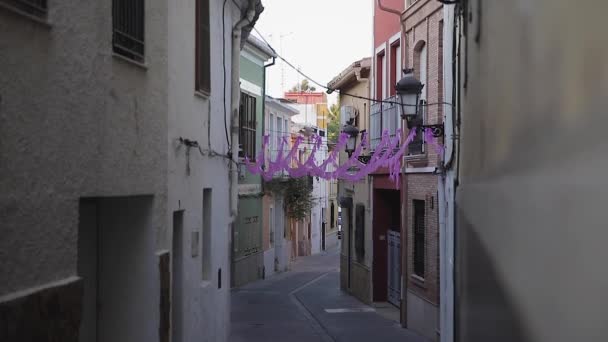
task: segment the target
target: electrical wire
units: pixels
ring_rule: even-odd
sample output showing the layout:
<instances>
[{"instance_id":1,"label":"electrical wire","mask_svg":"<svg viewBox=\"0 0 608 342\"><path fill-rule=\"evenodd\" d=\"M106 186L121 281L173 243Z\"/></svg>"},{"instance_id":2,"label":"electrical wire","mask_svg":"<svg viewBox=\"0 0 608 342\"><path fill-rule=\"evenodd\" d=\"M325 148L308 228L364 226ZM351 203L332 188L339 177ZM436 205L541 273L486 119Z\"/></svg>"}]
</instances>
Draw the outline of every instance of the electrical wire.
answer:
<instances>
[{"instance_id":1,"label":"electrical wire","mask_svg":"<svg viewBox=\"0 0 608 342\"><path fill-rule=\"evenodd\" d=\"M276 52L276 51L264 37L262 33L254 27L254 29L260 37L277 56L280 59L285 63L291 68L297 72L302 76L307 79L311 82L326 90L330 92L337 91L341 95L350 97L369 101L377 103L383 103L397 105L414 106L418 105L413 105L403 104L394 101L380 100L362 96L352 94L341 91L342 90L333 89L315 80L306 74L296 67L282 56ZM444 105L455 106L451 103L443 102L435 102L431 103L426 103L420 106L425 106Z\"/></svg>"}]
</instances>

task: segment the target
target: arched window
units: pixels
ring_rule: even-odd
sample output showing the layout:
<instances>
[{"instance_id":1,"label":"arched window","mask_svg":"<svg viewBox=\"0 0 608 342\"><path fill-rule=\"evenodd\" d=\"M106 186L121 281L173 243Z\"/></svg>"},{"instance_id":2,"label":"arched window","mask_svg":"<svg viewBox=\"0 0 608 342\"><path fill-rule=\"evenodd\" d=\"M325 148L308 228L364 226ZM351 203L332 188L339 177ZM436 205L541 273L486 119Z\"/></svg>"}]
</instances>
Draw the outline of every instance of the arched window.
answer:
<instances>
[{"instance_id":1,"label":"arched window","mask_svg":"<svg viewBox=\"0 0 608 342\"><path fill-rule=\"evenodd\" d=\"M426 103L427 97L428 82L427 71L427 44L423 41L419 41L414 48L413 64L415 76L417 77L424 86L421 93L420 98L421 105L422 104ZM414 140L410 144L408 148L408 155L418 155L424 153L424 144L422 132L418 132ZM422 122L426 122L426 106L420 106L419 115L422 116Z\"/></svg>"}]
</instances>

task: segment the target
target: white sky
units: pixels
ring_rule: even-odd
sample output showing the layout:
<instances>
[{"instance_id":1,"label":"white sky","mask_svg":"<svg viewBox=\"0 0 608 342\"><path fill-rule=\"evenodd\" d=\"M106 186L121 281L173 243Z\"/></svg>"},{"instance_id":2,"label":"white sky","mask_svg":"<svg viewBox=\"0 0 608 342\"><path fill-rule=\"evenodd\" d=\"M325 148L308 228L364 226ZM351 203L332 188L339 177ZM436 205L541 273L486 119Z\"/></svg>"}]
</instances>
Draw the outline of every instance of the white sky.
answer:
<instances>
[{"instance_id":1,"label":"white sky","mask_svg":"<svg viewBox=\"0 0 608 342\"><path fill-rule=\"evenodd\" d=\"M262 0L265 9L255 27L273 47L277 52L307 75L324 85L353 62L372 54L372 0ZM304 78L278 59L276 65L268 68L267 81L267 94L274 97L282 97L284 92ZM330 103L334 103L338 98L335 93L327 97ZM282 86L282 74L284 74L284 86ZM254 30L251 34L258 35Z\"/></svg>"}]
</instances>

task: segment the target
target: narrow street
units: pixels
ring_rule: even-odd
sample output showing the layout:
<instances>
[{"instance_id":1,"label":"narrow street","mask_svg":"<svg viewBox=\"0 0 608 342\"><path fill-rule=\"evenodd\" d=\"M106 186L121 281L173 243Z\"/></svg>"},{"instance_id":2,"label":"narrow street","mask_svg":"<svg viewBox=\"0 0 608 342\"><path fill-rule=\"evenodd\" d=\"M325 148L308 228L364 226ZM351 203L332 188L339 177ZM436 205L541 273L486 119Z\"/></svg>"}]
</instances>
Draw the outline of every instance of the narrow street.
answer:
<instances>
[{"instance_id":1,"label":"narrow street","mask_svg":"<svg viewBox=\"0 0 608 342\"><path fill-rule=\"evenodd\" d=\"M427 340L408 330L401 328L397 321L389 319L387 314L382 315L378 310L387 310L368 306L339 289L339 249L334 249L323 254L299 258L290 271L231 290L231 330L229 340L233 342L272 341L300 341L304 342L319 341L389 341L422 342Z\"/></svg>"}]
</instances>

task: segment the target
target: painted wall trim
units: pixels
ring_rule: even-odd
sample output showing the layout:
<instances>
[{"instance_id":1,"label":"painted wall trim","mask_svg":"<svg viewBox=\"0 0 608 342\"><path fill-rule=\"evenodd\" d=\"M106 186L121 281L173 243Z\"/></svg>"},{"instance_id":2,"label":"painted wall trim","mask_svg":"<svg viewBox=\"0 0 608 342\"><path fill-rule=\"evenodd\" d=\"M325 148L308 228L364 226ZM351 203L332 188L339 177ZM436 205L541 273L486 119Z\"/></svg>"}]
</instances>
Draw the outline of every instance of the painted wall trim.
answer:
<instances>
[{"instance_id":1,"label":"painted wall trim","mask_svg":"<svg viewBox=\"0 0 608 342\"><path fill-rule=\"evenodd\" d=\"M411 173L435 173L436 171L436 167L427 167L411 168L407 167L405 171L406 174Z\"/></svg>"},{"instance_id":2,"label":"painted wall trim","mask_svg":"<svg viewBox=\"0 0 608 342\"><path fill-rule=\"evenodd\" d=\"M0 303L12 301L19 298L26 297L41 291L52 288L63 286L72 283L76 282L81 281L81 278L77 276L73 276L56 281L44 284L44 285L33 287L26 289L7 294L7 295L0 297Z\"/></svg>"},{"instance_id":3,"label":"painted wall trim","mask_svg":"<svg viewBox=\"0 0 608 342\"><path fill-rule=\"evenodd\" d=\"M241 90L243 90L254 95L258 96L262 96L262 88L259 86L253 83L242 78L240 80L240 86Z\"/></svg>"}]
</instances>

